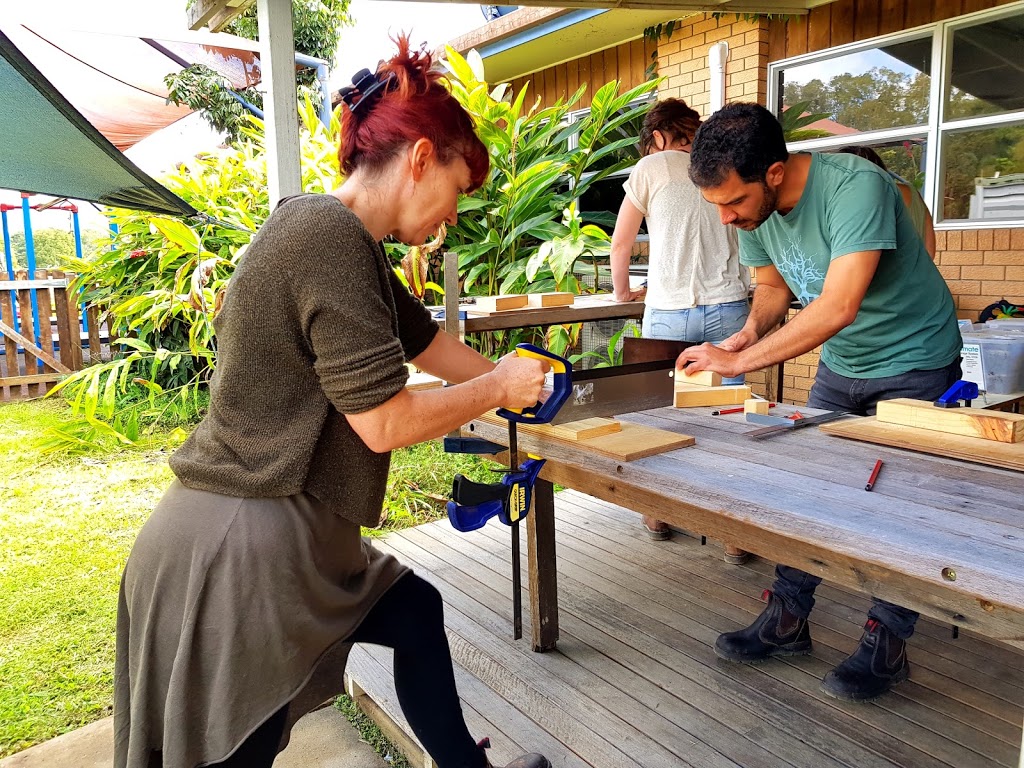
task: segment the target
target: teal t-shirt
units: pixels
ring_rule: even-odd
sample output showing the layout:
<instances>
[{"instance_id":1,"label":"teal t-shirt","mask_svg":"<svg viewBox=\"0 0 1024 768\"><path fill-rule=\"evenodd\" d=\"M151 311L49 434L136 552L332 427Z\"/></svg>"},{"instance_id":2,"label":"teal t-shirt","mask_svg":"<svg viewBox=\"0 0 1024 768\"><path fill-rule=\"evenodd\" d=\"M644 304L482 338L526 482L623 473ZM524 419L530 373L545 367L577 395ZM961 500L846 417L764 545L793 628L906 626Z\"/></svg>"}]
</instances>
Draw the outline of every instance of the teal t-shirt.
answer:
<instances>
[{"instance_id":1,"label":"teal t-shirt","mask_svg":"<svg viewBox=\"0 0 1024 768\"><path fill-rule=\"evenodd\" d=\"M785 215L775 212L754 231L739 231L740 263L753 267L774 265L803 307L821 295L826 274L832 260L858 251L881 250L880 262L853 323L824 343L821 358L832 371L851 378L880 378L917 370L931 370L946 366L960 355L961 342L952 295L916 231L900 194L889 175L865 159L853 155L812 153L807 184L795 208Z\"/></svg>"}]
</instances>

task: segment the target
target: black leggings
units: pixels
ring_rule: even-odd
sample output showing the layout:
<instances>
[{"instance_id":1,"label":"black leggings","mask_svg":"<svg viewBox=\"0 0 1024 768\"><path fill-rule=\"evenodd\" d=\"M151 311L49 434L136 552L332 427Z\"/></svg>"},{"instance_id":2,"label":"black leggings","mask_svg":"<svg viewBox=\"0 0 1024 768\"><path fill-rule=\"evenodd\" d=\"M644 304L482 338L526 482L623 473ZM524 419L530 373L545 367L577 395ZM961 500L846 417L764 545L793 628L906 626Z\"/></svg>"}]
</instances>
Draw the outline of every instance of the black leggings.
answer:
<instances>
[{"instance_id":1,"label":"black leggings","mask_svg":"<svg viewBox=\"0 0 1024 768\"><path fill-rule=\"evenodd\" d=\"M474 742L465 724L455 683L449 646L444 628L442 599L437 589L414 573L406 573L382 596L347 641L393 647L395 685L402 711L420 742L440 768L485 768L487 763L482 751ZM287 718L287 705L266 720L226 761L210 764L209 768L271 768Z\"/></svg>"}]
</instances>

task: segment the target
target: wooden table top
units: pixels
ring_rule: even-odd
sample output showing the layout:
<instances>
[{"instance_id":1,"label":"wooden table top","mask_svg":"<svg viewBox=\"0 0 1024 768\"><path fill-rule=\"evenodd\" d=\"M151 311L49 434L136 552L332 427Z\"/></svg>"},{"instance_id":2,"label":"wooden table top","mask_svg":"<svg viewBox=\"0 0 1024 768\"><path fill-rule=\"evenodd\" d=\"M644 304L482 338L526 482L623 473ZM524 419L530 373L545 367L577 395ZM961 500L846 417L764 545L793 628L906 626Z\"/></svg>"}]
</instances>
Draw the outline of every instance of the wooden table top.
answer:
<instances>
[{"instance_id":1,"label":"wooden table top","mask_svg":"<svg viewBox=\"0 0 1024 768\"><path fill-rule=\"evenodd\" d=\"M757 440L742 435L753 428L741 414L714 417L708 408L664 408L619 417L625 420L695 436L697 445L622 464L573 445L557 444L520 431L519 448L549 459L541 477L787 564L1003 641L1024 648L1024 473L832 437L810 427ZM501 443L507 437L505 428L474 421L473 434ZM878 458L885 463L872 492L863 489Z\"/></svg>"}]
</instances>

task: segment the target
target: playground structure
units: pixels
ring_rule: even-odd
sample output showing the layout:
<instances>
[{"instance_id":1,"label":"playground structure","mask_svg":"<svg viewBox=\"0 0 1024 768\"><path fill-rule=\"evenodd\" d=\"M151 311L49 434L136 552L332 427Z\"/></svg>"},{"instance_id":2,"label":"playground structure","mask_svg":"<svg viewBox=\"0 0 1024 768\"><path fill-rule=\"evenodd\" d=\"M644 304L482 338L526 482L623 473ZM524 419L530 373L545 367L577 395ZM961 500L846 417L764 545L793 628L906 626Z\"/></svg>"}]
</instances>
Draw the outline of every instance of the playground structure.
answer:
<instances>
[{"instance_id":1,"label":"playground structure","mask_svg":"<svg viewBox=\"0 0 1024 768\"><path fill-rule=\"evenodd\" d=\"M0 351L0 401L43 396L62 375L81 369L85 361L102 359L102 332L98 311L79 305L77 292L68 289L75 276L59 270L37 268L31 221L32 211L60 210L71 213L76 255L82 258L82 241L77 206L64 200L31 205L29 193L22 193L20 206L0 203L0 222L3 232L6 279L0 280L0 336L4 337ZM12 252L8 213L21 210L26 251L26 269L16 269Z\"/></svg>"}]
</instances>

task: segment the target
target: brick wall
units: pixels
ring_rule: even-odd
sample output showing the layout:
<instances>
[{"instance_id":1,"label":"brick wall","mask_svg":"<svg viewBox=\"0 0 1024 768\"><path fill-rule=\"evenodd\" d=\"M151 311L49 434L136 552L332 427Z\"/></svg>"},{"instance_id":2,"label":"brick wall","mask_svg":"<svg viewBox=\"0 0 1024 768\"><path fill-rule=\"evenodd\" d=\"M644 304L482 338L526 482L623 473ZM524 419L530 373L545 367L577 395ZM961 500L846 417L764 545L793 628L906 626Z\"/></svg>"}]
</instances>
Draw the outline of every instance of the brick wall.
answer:
<instances>
[{"instance_id":1,"label":"brick wall","mask_svg":"<svg viewBox=\"0 0 1024 768\"><path fill-rule=\"evenodd\" d=\"M1004 298L1014 303L1024 304L1024 228L1007 229L957 230L936 232L937 246L936 263L948 283L961 316L976 319L979 311L994 302Z\"/></svg>"},{"instance_id":2,"label":"brick wall","mask_svg":"<svg viewBox=\"0 0 1024 768\"><path fill-rule=\"evenodd\" d=\"M729 59L727 64L726 101L755 101L765 103L766 96L768 53L768 22L764 20L754 21L741 21L731 14L716 19L704 13L681 19L669 40L658 41L658 74L666 79L659 91L659 98L675 97L683 99L705 117L709 114L710 99L708 49L714 43L725 40L729 46Z\"/></svg>"}]
</instances>

